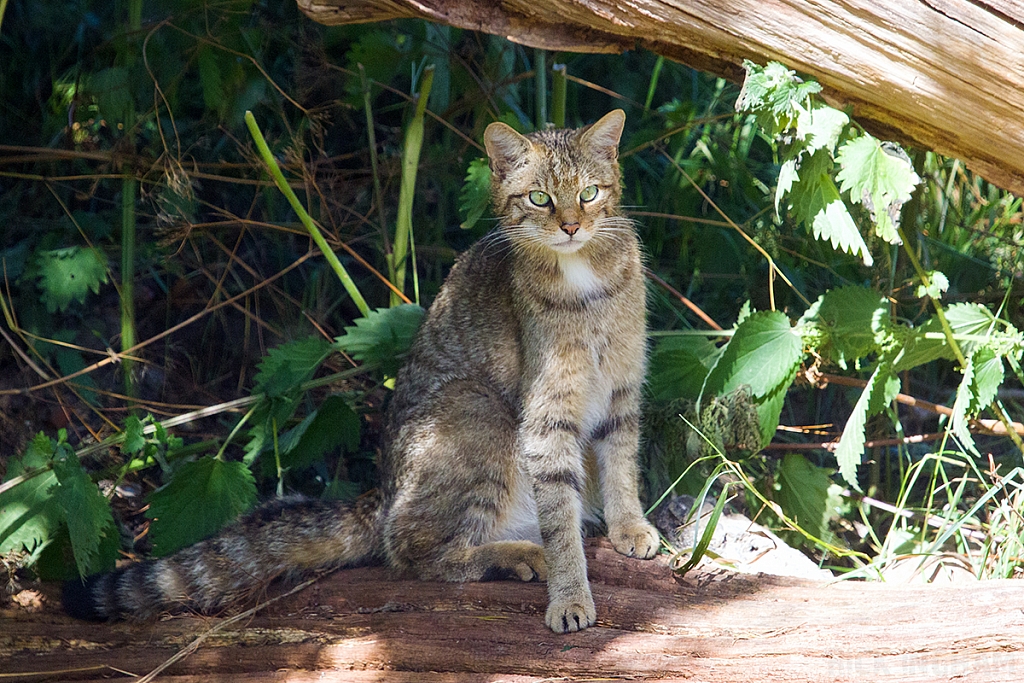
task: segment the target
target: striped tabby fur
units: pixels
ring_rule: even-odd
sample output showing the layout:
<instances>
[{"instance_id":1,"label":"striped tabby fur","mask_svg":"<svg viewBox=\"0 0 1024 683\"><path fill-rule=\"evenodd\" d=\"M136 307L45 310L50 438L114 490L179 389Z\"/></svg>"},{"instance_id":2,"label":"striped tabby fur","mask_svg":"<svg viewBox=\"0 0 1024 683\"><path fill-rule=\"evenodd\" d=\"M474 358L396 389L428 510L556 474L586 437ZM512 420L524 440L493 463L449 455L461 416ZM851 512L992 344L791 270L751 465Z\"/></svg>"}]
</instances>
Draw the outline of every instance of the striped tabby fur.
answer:
<instances>
[{"instance_id":1,"label":"striped tabby fur","mask_svg":"<svg viewBox=\"0 0 1024 683\"><path fill-rule=\"evenodd\" d=\"M545 130L525 137L500 122L487 127L485 141L492 169L492 201L500 226L458 260L427 316L398 380L386 417L381 493L346 504L293 499L270 501L215 536L168 558L141 563L67 586L65 603L70 613L89 618L145 617L180 603L208 612L280 575L311 568L381 562L418 578L471 582L500 577L548 581L547 625L557 632L577 631L594 624L596 614L588 583L581 531L586 493L599 491L612 544L620 553L649 559L657 551L658 533L644 520L638 497L637 451L641 386L645 369L645 288L637 239L629 221L619 215L620 181L617 150L625 115L618 109L584 130Z\"/></svg>"}]
</instances>

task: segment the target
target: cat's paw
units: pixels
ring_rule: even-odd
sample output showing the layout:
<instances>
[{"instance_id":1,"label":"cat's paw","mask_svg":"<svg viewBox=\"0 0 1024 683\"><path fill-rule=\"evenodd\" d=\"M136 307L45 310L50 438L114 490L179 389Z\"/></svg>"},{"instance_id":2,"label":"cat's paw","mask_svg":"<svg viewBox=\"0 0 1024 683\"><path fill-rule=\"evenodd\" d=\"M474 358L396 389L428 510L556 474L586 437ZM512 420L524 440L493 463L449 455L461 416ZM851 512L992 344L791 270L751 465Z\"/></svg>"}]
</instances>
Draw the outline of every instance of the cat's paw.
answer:
<instances>
[{"instance_id":1,"label":"cat's paw","mask_svg":"<svg viewBox=\"0 0 1024 683\"><path fill-rule=\"evenodd\" d=\"M495 554L493 565L509 573L508 578L518 578L525 582L547 580L547 568L543 548L539 545L526 541L505 541L494 544Z\"/></svg>"},{"instance_id":2,"label":"cat's paw","mask_svg":"<svg viewBox=\"0 0 1024 683\"><path fill-rule=\"evenodd\" d=\"M608 536L615 550L621 554L642 559L650 559L657 553L660 544L658 531L646 520L641 519L633 522L616 524L610 527Z\"/></svg>"},{"instance_id":3,"label":"cat's paw","mask_svg":"<svg viewBox=\"0 0 1024 683\"><path fill-rule=\"evenodd\" d=\"M588 591L585 595L581 595L569 600L555 600L550 603L547 610L545 620L548 627L556 633L563 633L576 632L592 626L596 620L596 611L593 600Z\"/></svg>"}]
</instances>

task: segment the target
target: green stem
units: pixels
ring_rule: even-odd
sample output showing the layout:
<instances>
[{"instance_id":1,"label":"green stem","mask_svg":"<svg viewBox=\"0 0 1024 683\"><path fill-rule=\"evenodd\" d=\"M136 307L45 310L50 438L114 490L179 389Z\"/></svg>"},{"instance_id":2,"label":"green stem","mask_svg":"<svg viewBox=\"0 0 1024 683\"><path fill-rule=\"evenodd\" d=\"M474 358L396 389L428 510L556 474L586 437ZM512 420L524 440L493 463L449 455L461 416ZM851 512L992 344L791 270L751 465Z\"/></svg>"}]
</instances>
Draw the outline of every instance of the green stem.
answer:
<instances>
[{"instance_id":1,"label":"green stem","mask_svg":"<svg viewBox=\"0 0 1024 683\"><path fill-rule=\"evenodd\" d=\"M307 230L363 316L367 315L370 310L359 289L326 241L322 234L285 179L265 140L251 111L245 111L245 120L261 156L277 186L284 195L304 226Z\"/></svg>"},{"instance_id":2,"label":"green stem","mask_svg":"<svg viewBox=\"0 0 1024 683\"><path fill-rule=\"evenodd\" d=\"M951 328L945 316L943 307L937 299L930 297L946 339L962 368L966 368L967 361L955 338ZM931 279L921 265L913 249L905 247L904 251L907 255L916 273L927 291L932 288ZM901 225L897 229L900 238L904 245L908 245L908 241L902 227Z\"/></svg>"},{"instance_id":3,"label":"green stem","mask_svg":"<svg viewBox=\"0 0 1024 683\"><path fill-rule=\"evenodd\" d=\"M664 56L659 56L653 68L649 84L649 86L644 106L645 111L649 110L652 103L655 92L664 63Z\"/></svg>"},{"instance_id":4,"label":"green stem","mask_svg":"<svg viewBox=\"0 0 1024 683\"><path fill-rule=\"evenodd\" d=\"M378 218L385 255L391 251L390 240L387 229L387 219L384 209L382 192L378 167L377 147L372 108L370 84L362 64L358 64L358 68L362 86L370 155L371 167L373 176L374 196L374 204L377 210ZM393 264L389 262L389 278L394 282Z\"/></svg>"},{"instance_id":5,"label":"green stem","mask_svg":"<svg viewBox=\"0 0 1024 683\"><path fill-rule=\"evenodd\" d=\"M564 128L566 124L567 68L565 64L555 64L552 68L553 75L552 80L552 120L556 128Z\"/></svg>"},{"instance_id":6,"label":"green stem","mask_svg":"<svg viewBox=\"0 0 1024 683\"><path fill-rule=\"evenodd\" d=\"M547 123L547 80L546 51L538 47L535 51L535 99L536 129L541 130L545 128Z\"/></svg>"},{"instance_id":7,"label":"green stem","mask_svg":"<svg viewBox=\"0 0 1024 683\"><path fill-rule=\"evenodd\" d=\"M394 272L393 282L399 290L404 291L407 253L411 250L414 256L412 221L412 212L419 161L423 142L425 111L434 75L434 65L429 65L424 69L414 115L406 132L402 160L402 172L396 228L392 257ZM391 294L391 306L396 306L402 303L396 293ZM415 274L416 263L414 259L412 266ZM418 280L415 286L418 290Z\"/></svg>"},{"instance_id":8,"label":"green stem","mask_svg":"<svg viewBox=\"0 0 1024 683\"><path fill-rule=\"evenodd\" d=\"M135 208L138 196L138 182L134 175L134 169L129 169L127 176L122 182L122 198L121 245L122 249L120 299L121 335L122 352L136 345L136 337L134 297L136 234L137 221ZM133 35L141 30L142 0L129 0L127 31ZM122 361L123 384L125 395L131 398L136 396L133 361L125 357ZM135 144L134 130L136 119L133 101L127 111L124 123L128 148L134 150ZM123 46L122 62L130 70L136 62L134 46L126 37Z\"/></svg>"},{"instance_id":9,"label":"green stem","mask_svg":"<svg viewBox=\"0 0 1024 683\"><path fill-rule=\"evenodd\" d=\"M8 0L0 0L0 27L2 27L3 18L7 8Z\"/></svg>"}]
</instances>

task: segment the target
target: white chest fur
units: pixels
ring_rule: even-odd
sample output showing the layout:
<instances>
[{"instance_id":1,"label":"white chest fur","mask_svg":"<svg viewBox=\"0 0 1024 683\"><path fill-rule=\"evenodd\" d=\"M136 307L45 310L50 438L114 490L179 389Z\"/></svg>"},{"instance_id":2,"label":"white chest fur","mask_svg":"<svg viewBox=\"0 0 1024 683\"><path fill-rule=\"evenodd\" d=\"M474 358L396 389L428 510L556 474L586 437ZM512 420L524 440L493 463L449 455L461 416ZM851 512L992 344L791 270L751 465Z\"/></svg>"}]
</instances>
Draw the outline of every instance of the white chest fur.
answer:
<instances>
[{"instance_id":1,"label":"white chest fur","mask_svg":"<svg viewBox=\"0 0 1024 683\"><path fill-rule=\"evenodd\" d=\"M568 287L582 294L590 294L602 290L603 284L601 280L592 268L588 260L575 253L570 254L559 254L558 261L564 281Z\"/></svg>"}]
</instances>

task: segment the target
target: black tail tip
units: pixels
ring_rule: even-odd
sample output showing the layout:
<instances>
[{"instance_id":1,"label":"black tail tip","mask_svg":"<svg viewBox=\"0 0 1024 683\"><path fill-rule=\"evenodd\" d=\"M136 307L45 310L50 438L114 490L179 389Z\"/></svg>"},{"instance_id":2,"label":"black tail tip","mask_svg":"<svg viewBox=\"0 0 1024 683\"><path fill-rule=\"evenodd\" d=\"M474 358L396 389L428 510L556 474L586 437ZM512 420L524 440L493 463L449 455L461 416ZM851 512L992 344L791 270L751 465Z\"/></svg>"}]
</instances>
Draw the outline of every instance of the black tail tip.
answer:
<instances>
[{"instance_id":1,"label":"black tail tip","mask_svg":"<svg viewBox=\"0 0 1024 683\"><path fill-rule=\"evenodd\" d=\"M74 618L91 621L106 621L108 617L97 609L95 598L95 588L98 581L103 575L98 574L81 579L72 579L64 582L62 589L62 605L65 612Z\"/></svg>"}]
</instances>

